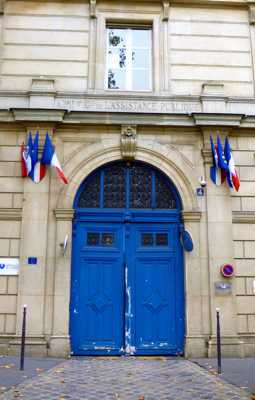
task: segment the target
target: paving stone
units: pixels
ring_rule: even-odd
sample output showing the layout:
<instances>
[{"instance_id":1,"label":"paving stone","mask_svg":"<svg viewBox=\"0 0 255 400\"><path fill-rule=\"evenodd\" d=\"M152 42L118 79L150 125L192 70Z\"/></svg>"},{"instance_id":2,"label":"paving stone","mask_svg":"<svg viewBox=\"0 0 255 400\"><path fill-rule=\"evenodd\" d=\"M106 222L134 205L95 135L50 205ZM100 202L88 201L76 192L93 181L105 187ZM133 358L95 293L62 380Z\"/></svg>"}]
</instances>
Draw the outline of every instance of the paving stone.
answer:
<instances>
[{"instance_id":1,"label":"paving stone","mask_svg":"<svg viewBox=\"0 0 255 400\"><path fill-rule=\"evenodd\" d=\"M239 400L250 399L247 393L232 385L223 381L218 377L204 370L200 367L186 360L163 358L159 360L131 358L102 359L89 358L73 359L65 361L54 368L34 378L28 380L0 396L0 400L60 400L137 400L141 399L148 400L189 400L193 399L200 400Z\"/></svg>"}]
</instances>

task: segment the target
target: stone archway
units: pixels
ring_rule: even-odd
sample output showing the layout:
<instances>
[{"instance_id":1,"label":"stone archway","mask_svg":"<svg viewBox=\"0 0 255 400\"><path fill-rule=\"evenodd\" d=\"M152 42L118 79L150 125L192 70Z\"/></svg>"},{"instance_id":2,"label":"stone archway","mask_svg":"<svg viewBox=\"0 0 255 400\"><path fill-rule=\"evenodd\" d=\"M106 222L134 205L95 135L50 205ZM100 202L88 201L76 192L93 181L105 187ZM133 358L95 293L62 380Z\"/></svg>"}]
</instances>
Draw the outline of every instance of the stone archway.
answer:
<instances>
[{"instance_id":1,"label":"stone archway","mask_svg":"<svg viewBox=\"0 0 255 400\"><path fill-rule=\"evenodd\" d=\"M152 165L159 169L167 176L168 176L176 187L182 200L184 221L189 230L196 241L196 245L192 256L187 255L184 260L186 273L185 280L186 292L188 295L194 291L194 277L190 278L191 271L194 268L196 279L200 280L200 211L196 196L197 177L194 172L194 168L181 152L175 147L145 140L138 140L138 144L136 154L136 159ZM106 163L121 159L121 155L119 146L106 147L103 142L98 142L87 147L85 152L84 145L71 156L65 165L65 172L69 176L70 182L68 186L63 188L59 194L55 212L57 223L56 248L59 253L59 245L63 240L63 235L68 234L71 239L72 233L73 203L75 195L82 182L92 171ZM56 285L55 283L54 304L53 334L51 341L52 354L59 354L57 350L60 345L65 346L67 354L69 350L69 316L71 260L70 246L64 260L60 257L56 259L55 274L55 281L57 284L58 293L56 293ZM194 341L203 343L203 339L201 339L201 329L198 333L196 327L193 328L197 333L193 336L192 317L193 302L191 299L186 305L186 342L189 347ZM61 306L62 318L58 319L58 311ZM192 336L191 343L188 339ZM201 315L201 309L197 310ZM199 303L199 308L203 306Z\"/></svg>"}]
</instances>

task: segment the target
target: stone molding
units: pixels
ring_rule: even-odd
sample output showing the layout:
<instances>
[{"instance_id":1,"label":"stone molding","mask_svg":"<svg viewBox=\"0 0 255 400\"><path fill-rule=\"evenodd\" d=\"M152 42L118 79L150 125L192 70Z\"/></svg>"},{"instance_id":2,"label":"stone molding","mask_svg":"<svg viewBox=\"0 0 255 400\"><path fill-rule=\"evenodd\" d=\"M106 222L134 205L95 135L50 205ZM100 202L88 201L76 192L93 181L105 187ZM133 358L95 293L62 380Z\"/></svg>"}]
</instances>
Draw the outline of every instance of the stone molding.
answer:
<instances>
[{"instance_id":1,"label":"stone molding","mask_svg":"<svg viewBox=\"0 0 255 400\"><path fill-rule=\"evenodd\" d=\"M54 79L40 78L33 78L32 80L31 87L29 93L31 95L35 95L39 94L44 95L42 94L49 95L54 94L56 93L55 86L55 81Z\"/></svg>"},{"instance_id":2,"label":"stone molding","mask_svg":"<svg viewBox=\"0 0 255 400\"><path fill-rule=\"evenodd\" d=\"M249 7L249 21L251 25L255 24L255 4L251 4Z\"/></svg>"},{"instance_id":3,"label":"stone molding","mask_svg":"<svg viewBox=\"0 0 255 400\"><path fill-rule=\"evenodd\" d=\"M0 220L14 221L18 221L22 220L22 209L20 208L0 208Z\"/></svg>"},{"instance_id":4,"label":"stone molding","mask_svg":"<svg viewBox=\"0 0 255 400\"><path fill-rule=\"evenodd\" d=\"M221 340L222 348L222 352L223 356L228 357L233 357L242 358L245 356L244 343L240 338L239 336L223 336L222 334ZM216 357L217 338L214 334L209 337L208 344L208 357L211 358Z\"/></svg>"},{"instance_id":5,"label":"stone molding","mask_svg":"<svg viewBox=\"0 0 255 400\"><path fill-rule=\"evenodd\" d=\"M43 109L27 109L0 110L0 122L51 122L53 123L60 122L68 124L73 123L75 124L80 123L88 124L123 125L162 125L162 116L164 119L164 126L186 126L190 127L199 126L238 126L246 128L255 128L255 118L247 117L241 114L237 115L229 114L211 114L195 113L190 115L189 113L169 113L166 115L159 113L148 113L145 119L145 114L136 113L127 113L129 114L114 112L110 113L100 112L102 113L77 111L69 112L66 110L53 109L49 110Z\"/></svg>"},{"instance_id":6,"label":"stone molding","mask_svg":"<svg viewBox=\"0 0 255 400\"><path fill-rule=\"evenodd\" d=\"M240 98L230 99L226 102L220 98L212 99L213 96L204 96L206 100L201 100L201 96L197 97L188 96L167 98L163 96L159 97L149 97L145 96L139 98L135 96L95 96L66 98L52 95L53 103L50 108L47 102L47 106L41 107L43 103L43 96L31 96L35 100L37 106L29 107L29 102L24 102L24 107L14 106L17 98L13 96L13 107L0 109L0 122L19 122L23 121L76 123L132 125L162 125L162 118L164 118L164 125L191 126L203 126L225 127L229 126L245 128L255 128L255 98L250 98L242 99ZM4 97L0 92L0 107ZM6 97L4 103L9 105L10 99ZM45 98L50 97L49 92L45 92ZM219 103L224 103L224 108L219 107ZM207 103L206 107L203 113L203 105ZM210 112L207 111L209 106Z\"/></svg>"},{"instance_id":7,"label":"stone molding","mask_svg":"<svg viewBox=\"0 0 255 400\"><path fill-rule=\"evenodd\" d=\"M201 152L203 159L205 164L212 164L212 153L210 149L202 149Z\"/></svg>"},{"instance_id":8,"label":"stone molding","mask_svg":"<svg viewBox=\"0 0 255 400\"><path fill-rule=\"evenodd\" d=\"M205 113L193 113L193 116L195 124L201 126L232 126L240 126L243 115L242 114L238 114L216 113L218 114L210 113L211 114Z\"/></svg>"},{"instance_id":9,"label":"stone molding","mask_svg":"<svg viewBox=\"0 0 255 400\"><path fill-rule=\"evenodd\" d=\"M221 95L222 85L204 85L203 92L200 96L174 96L130 95L118 94L92 95L66 94L54 93L54 80L40 80L36 79L29 92L0 92L0 106L5 107L0 110L0 121L5 122L24 120L35 120L76 121L80 118L93 120L97 121L98 117L111 119L113 115L129 120L127 124L133 125L132 118L144 120L144 115L157 119L159 117L178 119L185 119L181 122L189 125L210 126L234 126L255 127L255 98L243 98L239 97L233 98L226 98Z\"/></svg>"},{"instance_id":10,"label":"stone molding","mask_svg":"<svg viewBox=\"0 0 255 400\"><path fill-rule=\"evenodd\" d=\"M11 111L7 109L1 109L0 112L0 122L13 122L15 121L12 111Z\"/></svg>"},{"instance_id":11,"label":"stone molding","mask_svg":"<svg viewBox=\"0 0 255 400\"><path fill-rule=\"evenodd\" d=\"M96 11L97 1L95 0L90 0L90 17L92 18L96 18Z\"/></svg>"},{"instance_id":12,"label":"stone molding","mask_svg":"<svg viewBox=\"0 0 255 400\"><path fill-rule=\"evenodd\" d=\"M128 113L130 114L122 113L99 113L91 112L93 113L77 112L71 112L66 114L63 123L77 123L91 124L116 125L154 125L158 125L162 126L162 117L164 122L164 126L186 126L193 127L194 123L190 115L178 114L173 114L169 113L168 115L157 114L140 114Z\"/></svg>"},{"instance_id":13,"label":"stone molding","mask_svg":"<svg viewBox=\"0 0 255 400\"><path fill-rule=\"evenodd\" d=\"M51 122L62 122L66 111L62 110L58 110L36 109L14 109L12 111L14 118L15 121L32 121Z\"/></svg>"},{"instance_id":14,"label":"stone molding","mask_svg":"<svg viewBox=\"0 0 255 400\"><path fill-rule=\"evenodd\" d=\"M233 211L232 215L233 215L232 223L247 224L255 224L255 211Z\"/></svg>"},{"instance_id":15,"label":"stone molding","mask_svg":"<svg viewBox=\"0 0 255 400\"><path fill-rule=\"evenodd\" d=\"M184 210L199 210L198 202L196 194L197 178L193 166L188 162L184 162L185 160L182 153L177 150L174 146L167 146L156 141L152 142L151 140L139 139L136 154L136 159L150 164L163 171L166 175L170 177L179 192L183 202ZM70 178L71 184L64 186L59 195L57 209L72 209L74 199L78 189L86 176L105 163L121 159L120 146L117 144L111 147L107 147L103 141L101 141L86 148L86 152L77 152L70 161L65 164L65 172Z\"/></svg>"},{"instance_id":16,"label":"stone molding","mask_svg":"<svg viewBox=\"0 0 255 400\"><path fill-rule=\"evenodd\" d=\"M31 335L28 335L26 338L26 344L28 345L32 344L33 345L47 345L47 342L44 336L42 335L35 336ZM12 335L12 340L10 340L9 344L12 345L20 345L22 337L21 335Z\"/></svg>"},{"instance_id":17,"label":"stone molding","mask_svg":"<svg viewBox=\"0 0 255 400\"><path fill-rule=\"evenodd\" d=\"M72 209L55 209L54 212L55 216L57 221L72 221L74 214L74 210Z\"/></svg>"},{"instance_id":18,"label":"stone molding","mask_svg":"<svg viewBox=\"0 0 255 400\"><path fill-rule=\"evenodd\" d=\"M183 211L182 213L184 223L185 222L200 222L202 214L200 211Z\"/></svg>"},{"instance_id":19,"label":"stone molding","mask_svg":"<svg viewBox=\"0 0 255 400\"><path fill-rule=\"evenodd\" d=\"M163 12L162 21L167 22L169 20L169 16L170 4L169 0L162 0L162 4Z\"/></svg>"},{"instance_id":20,"label":"stone molding","mask_svg":"<svg viewBox=\"0 0 255 400\"><path fill-rule=\"evenodd\" d=\"M216 82L212 83L206 83L202 84L202 96L215 96L223 98L225 97L224 86L224 84L220 82Z\"/></svg>"},{"instance_id":21,"label":"stone molding","mask_svg":"<svg viewBox=\"0 0 255 400\"><path fill-rule=\"evenodd\" d=\"M125 160L131 160L135 159L136 150L137 144L137 127L134 125L123 125L122 124L121 129L120 147L122 158Z\"/></svg>"}]
</instances>

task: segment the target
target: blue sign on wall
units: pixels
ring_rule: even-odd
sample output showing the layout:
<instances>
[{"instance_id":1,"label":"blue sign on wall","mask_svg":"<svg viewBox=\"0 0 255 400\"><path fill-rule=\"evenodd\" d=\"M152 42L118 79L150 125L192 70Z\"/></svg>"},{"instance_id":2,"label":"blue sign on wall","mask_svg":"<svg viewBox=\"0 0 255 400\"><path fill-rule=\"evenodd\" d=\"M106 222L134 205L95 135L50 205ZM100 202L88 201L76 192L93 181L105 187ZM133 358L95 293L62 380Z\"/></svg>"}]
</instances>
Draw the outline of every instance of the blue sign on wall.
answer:
<instances>
[{"instance_id":1,"label":"blue sign on wall","mask_svg":"<svg viewBox=\"0 0 255 400\"><path fill-rule=\"evenodd\" d=\"M37 263L37 257L28 257L28 264L31 265L36 265Z\"/></svg>"},{"instance_id":2,"label":"blue sign on wall","mask_svg":"<svg viewBox=\"0 0 255 400\"><path fill-rule=\"evenodd\" d=\"M196 189L197 196L199 197L203 197L204 195L204 188L202 187L200 187Z\"/></svg>"},{"instance_id":3,"label":"blue sign on wall","mask_svg":"<svg viewBox=\"0 0 255 400\"><path fill-rule=\"evenodd\" d=\"M19 259L17 258L0 258L0 275L18 275L19 271Z\"/></svg>"}]
</instances>

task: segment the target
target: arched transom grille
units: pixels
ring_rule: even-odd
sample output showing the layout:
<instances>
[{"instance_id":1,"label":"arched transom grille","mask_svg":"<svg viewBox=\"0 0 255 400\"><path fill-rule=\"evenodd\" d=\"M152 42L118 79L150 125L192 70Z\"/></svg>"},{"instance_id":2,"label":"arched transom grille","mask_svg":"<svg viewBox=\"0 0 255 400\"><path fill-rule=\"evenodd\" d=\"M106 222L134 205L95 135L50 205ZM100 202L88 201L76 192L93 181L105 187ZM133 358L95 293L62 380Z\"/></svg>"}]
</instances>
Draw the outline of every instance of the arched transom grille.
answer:
<instances>
[{"instance_id":1,"label":"arched transom grille","mask_svg":"<svg viewBox=\"0 0 255 400\"><path fill-rule=\"evenodd\" d=\"M102 167L90 175L83 184L78 200L78 208L98 208L121 209L173 209L177 208L176 195L170 180L161 172L155 168L143 163L137 162L131 163L120 161Z\"/></svg>"}]
</instances>

